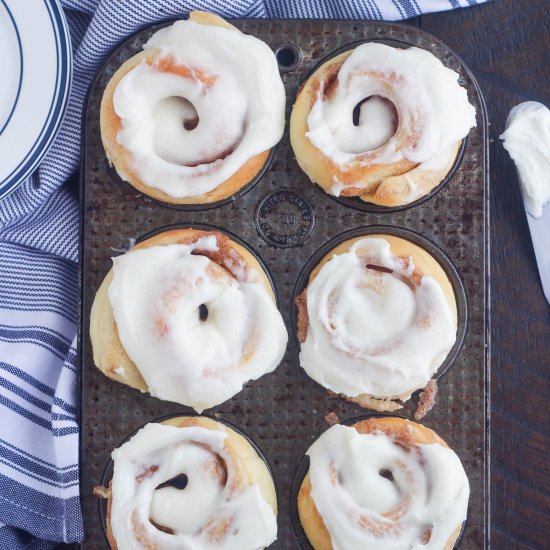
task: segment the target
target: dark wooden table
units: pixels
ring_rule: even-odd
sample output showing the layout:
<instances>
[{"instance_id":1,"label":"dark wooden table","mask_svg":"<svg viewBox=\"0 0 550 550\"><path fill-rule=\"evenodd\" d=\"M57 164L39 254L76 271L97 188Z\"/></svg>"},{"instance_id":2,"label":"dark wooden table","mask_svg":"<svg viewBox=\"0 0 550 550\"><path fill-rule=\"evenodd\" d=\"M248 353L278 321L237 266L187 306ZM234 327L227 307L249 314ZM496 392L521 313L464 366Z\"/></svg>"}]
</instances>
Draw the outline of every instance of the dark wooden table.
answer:
<instances>
[{"instance_id":1,"label":"dark wooden table","mask_svg":"<svg viewBox=\"0 0 550 550\"><path fill-rule=\"evenodd\" d=\"M491 223L491 321L492 325L491 412L491 528L492 548L499 549L550 549L550 308L543 295L513 164L498 139L503 130L508 112L515 104L528 100L536 100L550 106L550 0L494 0L486 5L421 17L413 22L442 39L464 59L479 82L488 108L490 147Z\"/></svg>"},{"instance_id":2,"label":"dark wooden table","mask_svg":"<svg viewBox=\"0 0 550 550\"><path fill-rule=\"evenodd\" d=\"M550 308L543 295L513 164L502 147L498 137L503 130L508 112L516 103L535 99L550 106L550 0L494 0L488 4L466 9L423 16L410 21L443 40L464 59L479 82L487 104L490 126L491 242L492 403L491 408L491 531L492 547L497 550L550 549Z\"/></svg>"}]
</instances>

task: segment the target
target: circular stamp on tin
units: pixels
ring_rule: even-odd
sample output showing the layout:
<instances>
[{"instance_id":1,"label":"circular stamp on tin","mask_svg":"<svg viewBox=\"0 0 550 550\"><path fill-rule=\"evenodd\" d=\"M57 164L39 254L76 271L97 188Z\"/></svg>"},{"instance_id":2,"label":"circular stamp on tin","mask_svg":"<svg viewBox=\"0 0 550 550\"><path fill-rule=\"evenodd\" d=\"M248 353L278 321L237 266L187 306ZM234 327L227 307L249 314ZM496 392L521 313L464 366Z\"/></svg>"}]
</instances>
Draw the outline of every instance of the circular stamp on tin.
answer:
<instances>
[{"instance_id":1,"label":"circular stamp on tin","mask_svg":"<svg viewBox=\"0 0 550 550\"><path fill-rule=\"evenodd\" d=\"M258 233L265 241L272 245L284 248L297 246L305 241L310 235L314 225L314 212L308 202L301 196L293 191L282 189L271 193L260 201L256 209L255 220Z\"/></svg>"}]
</instances>

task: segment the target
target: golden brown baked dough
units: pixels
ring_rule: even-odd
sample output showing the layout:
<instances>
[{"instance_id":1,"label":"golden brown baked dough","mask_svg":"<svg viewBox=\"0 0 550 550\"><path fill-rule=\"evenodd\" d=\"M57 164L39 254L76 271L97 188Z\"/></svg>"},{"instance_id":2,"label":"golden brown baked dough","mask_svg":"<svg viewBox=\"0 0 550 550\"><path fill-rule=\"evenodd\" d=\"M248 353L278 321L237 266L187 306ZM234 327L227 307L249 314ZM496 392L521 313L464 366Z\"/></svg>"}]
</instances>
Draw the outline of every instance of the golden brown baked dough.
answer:
<instances>
[{"instance_id":1,"label":"golden brown baked dough","mask_svg":"<svg viewBox=\"0 0 550 550\"><path fill-rule=\"evenodd\" d=\"M189 417L182 416L166 420L160 423L183 428L190 427L199 427L211 430L220 430L226 432L225 447L232 460L236 472L235 477L239 485L238 489L255 484L259 487L261 495L277 516L277 501L274 483L267 465L260 457L247 439L225 424L209 418L199 416ZM106 497L108 498L106 516L107 537L112 550L119 550L113 535L111 524L111 509L114 496L109 488ZM95 494L103 493L102 488L96 488Z\"/></svg>"},{"instance_id":2,"label":"golden brown baked dough","mask_svg":"<svg viewBox=\"0 0 550 550\"><path fill-rule=\"evenodd\" d=\"M116 169L121 178L128 182L139 191L153 198L163 202L175 204L205 204L217 202L231 196L255 178L263 167L269 156L271 149L261 153L248 160L238 171L211 191L197 196L180 198L171 196L159 189L145 184L130 166L131 160L129 153L117 140L117 135L121 128L121 121L114 109L113 96L116 88L120 81L125 75L144 61L150 65L157 63L159 70L176 74L188 74L190 69L175 64L171 58L164 59L160 58L161 51L157 49L149 49L135 55L123 63L110 80L106 88L101 102L100 117L101 135L106 155L109 161ZM194 11L190 13L189 20L207 26L217 26L229 29L236 29L233 25L213 14L205 12ZM208 83L208 77L199 73L198 78L203 77L206 86ZM193 69L196 76L197 70Z\"/></svg>"},{"instance_id":3,"label":"golden brown baked dough","mask_svg":"<svg viewBox=\"0 0 550 550\"><path fill-rule=\"evenodd\" d=\"M456 143L446 165L435 170L420 169L418 164L407 160L386 164L374 164L364 161L339 167L312 143L306 135L308 128L307 120L313 106L319 95L330 97L334 94L338 83L338 73L344 62L354 51L350 50L340 54L321 65L303 85L299 91L290 117L290 139L298 164L311 180L329 194L336 178L343 187L339 196L348 197L358 196L363 201L389 207L405 205L429 193L442 182L452 167L457 156L461 142ZM415 189L414 198L411 194L411 181ZM396 136L400 131L398 126Z\"/></svg>"},{"instance_id":4,"label":"golden brown baked dough","mask_svg":"<svg viewBox=\"0 0 550 550\"><path fill-rule=\"evenodd\" d=\"M374 432L381 432L394 438L406 448L414 448L415 445L437 443L443 446L448 447L445 441L429 428L408 420L396 417L374 417L354 423L352 427L360 434L366 434ZM309 474L306 474L299 491L298 498L298 508L300 521L308 539L315 550L333 550L331 538L323 520L316 507L311 495L311 485ZM460 534L462 525L458 525L443 550L451 550Z\"/></svg>"},{"instance_id":5,"label":"golden brown baked dough","mask_svg":"<svg viewBox=\"0 0 550 550\"><path fill-rule=\"evenodd\" d=\"M425 275L432 277L440 285L453 316L455 325L457 320L457 308L455 295L451 284L445 272L439 263L423 248L405 239L391 235L379 234L373 234L353 238L343 242L327 253L311 273L308 280L308 285L296 299L295 304L297 311L297 331L299 340L302 344L307 337L309 323L307 305L307 290L323 266L335 255L343 254L351 248L353 244L365 238L380 238L386 240L390 245L392 254L399 257L408 262L411 257L415 267L410 279L417 285ZM342 398L355 403L362 407L383 412L391 412L403 407L399 402L406 398L418 388L413 388L404 394L386 397L364 394L353 397L340 394Z\"/></svg>"},{"instance_id":6,"label":"golden brown baked dough","mask_svg":"<svg viewBox=\"0 0 550 550\"><path fill-rule=\"evenodd\" d=\"M118 382L126 384L143 392L147 392L148 388L138 369L126 353L119 338L117 328L112 309L108 296L108 290L114 273L110 270L97 292L91 309L90 326L90 335L92 344L94 363L106 376ZM137 244L130 250L137 250L155 246L163 246L171 244L191 244L208 235L213 235L217 237L219 248L218 252L206 251L203 254L225 269L231 276L235 276L234 270L240 266L256 270L259 275L260 281L269 293L275 303L275 298L271 284L258 260L245 248L239 244L229 239L228 235L215 231L208 231L188 228L173 230L161 233ZM240 263L234 264L234 258L238 258Z\"/></svg>"}]
</instances>

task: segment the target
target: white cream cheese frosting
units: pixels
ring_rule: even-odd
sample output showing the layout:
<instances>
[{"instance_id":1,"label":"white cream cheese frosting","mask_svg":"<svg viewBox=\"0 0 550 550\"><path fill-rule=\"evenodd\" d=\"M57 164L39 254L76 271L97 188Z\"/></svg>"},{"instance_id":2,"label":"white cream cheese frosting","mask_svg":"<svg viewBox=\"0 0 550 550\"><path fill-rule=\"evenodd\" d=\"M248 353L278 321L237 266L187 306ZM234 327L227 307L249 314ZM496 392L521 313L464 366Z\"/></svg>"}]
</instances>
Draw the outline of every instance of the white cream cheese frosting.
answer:
<instances>
[{"instance_id":1,"label":"white cream cheese frosting","mask_svg":"<svg viewBox=\"0 0 550 550\"><path fill-rule=\"evenodd\" d=\"M200 251L217 250L216 236L210 235L190 245L176 244L139 249L113 259L113 278L107 291L122 346L140 372L153 396L193 407L198 412L221 403L240 391L244 383L274 370L280 362L286 349L287 333L283 320L272 298L258 278L259 273L252 269L243 270L235 262L234 276L204 255Z\"/></svg>"},{"instance_id":2,"label":"white cream cheese frosting","mask_svg":"<svg viewBox=\"0 0 550 550\"><path fill-rule=\"evenodd\" d=\"M504 141L503 145L516 165L526 210L531 216L538 218L542 216L542 207L550 201L550 110L542 104L534 101L528 101L518 105L511 110L507 122L505 132L499 137Z\"/></svg>"},{"instance_id":3,"label":"white cream cheese frosting","mask_svg":"<svg viewBox=\"0 0 550 550\"><path fill-rule=\"evenodd\" d=\"M147 425L128 441L112 453L114 464L112 483L111 529L119 550L144 550L152 547L144 544L143 539L155 542L157 548L180 550L212 549L221 550L255 550L269 546L277 537L276 515L262 496L258 485L243 486L235 480L236 467L225 447L226 432L198 427L178 427L152 423ZM158 487L179 476L185 476L187 484L182 490L170 486ZM158 525L170 529L172 533L165 532L152 525L151 520Z\"/></svg>"},{"instance_id":4,"label":"white cream cheese frosting","mask_svg":"<svg viewBox=\"0 0 550 550\"><path fill-rule=\"evenodd\" d=\"M324 264L307 288L307 310L309 324L305 341L301 344L300 363L311 378L334 392L353 397L365 394L382 398L397 397L408 399L413 391L425 386L451 349L456 339L456 320L439 283L426 274L418 283L413 276L415 268L412 258L404 259L392 254L389 243L381 238L366 237L357 241L344 253L336 254ZM378 266L383 269L371 269L368 265Z\"/></svg>"},{"instance_id":5,"label":"white cream cheese frosting","mask_svg":"<svg viewBox=\"0 0 550 550\"><path fill-rule=\"evenodd\" d=\"M335 91L327 97L319 95L312 108L307 120L308 128L307 137L327 157L340 167L350 163L389 164L404 160L420 163L427 162L444 153L466 136L471 128L476 125L475 108L469 103L466 90L458 84L459 74L446 67L431 53L418 48L399 49L372 42L358 46L344 62L339 71ZM352 112L365 98L376 96L392 101L399 118L397 129L388 111L378 108L376 115L359 117L359 125L354 125ZM369 101L362 105L361 110L372 108Z\"/></svg>"},{"instance_id":6,"label":"white cream cheese frosting","mask_svg":"<svg viewBox=\"0 0 550 550\"><path fill-rule=\"evenodd\" d=\"M130 153L131 167L144 183L176 198L192 197L209 192L236 173L248 160L274 146L281 139L284 129L285 93L274 54L265 43L238 30L186 21L178 21L171 26L157 31L144 46L145 51L158 51L153 64L143 61L123 77L116 87L113 98L115 112L121 120L122 127L116 139ZM162 69L161 64L177 66L175 71Z\"/></svg>"},{"instance_id":7,"label":"white cream cheese frosting","mask_svg":"<svg viewBox=\"0 0 550 550\"><path fill-rule=\"evenodd\" d=\"M381 431L362 435L351 427L336 424L319 437L306 453L310 459L309 473L311 484L311 497L329 532L334 550L344 550L364 548L371 550L441 550L466 518L469 495L469 483L460 459L452 450L437 443L418 445L411 451Z\"/></svg>"}]
</instances>

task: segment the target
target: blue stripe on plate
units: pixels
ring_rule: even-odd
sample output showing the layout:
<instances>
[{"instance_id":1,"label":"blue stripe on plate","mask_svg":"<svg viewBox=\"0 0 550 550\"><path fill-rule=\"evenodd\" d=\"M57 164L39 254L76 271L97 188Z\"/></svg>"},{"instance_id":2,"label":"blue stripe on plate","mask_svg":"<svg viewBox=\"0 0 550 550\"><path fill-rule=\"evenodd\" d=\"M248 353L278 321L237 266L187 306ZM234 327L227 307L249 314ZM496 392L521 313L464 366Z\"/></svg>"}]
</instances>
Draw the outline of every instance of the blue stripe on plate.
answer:
<instances>
[{"instance_id":1,"label":"blue stripe on plate","mask_svg":"<svg viewBox=\"0 0 550 550\"><path fill-rule=\"evenodd\" d=\"M17 38L19 53L19 58L20 62L19 65L20 69L19 74L19 80L17 88L16 96L12 107L6 121L0 130L0 136L4 130L7 126L14 112L18 102L22 84L23 70L23 61L22 46L19 31L12 14L9 8L4 0L0 0L0 1L7 13L11 21Z\"/></svg>"}]
</instances>

